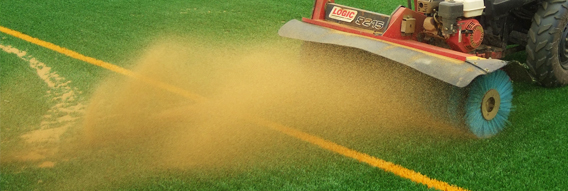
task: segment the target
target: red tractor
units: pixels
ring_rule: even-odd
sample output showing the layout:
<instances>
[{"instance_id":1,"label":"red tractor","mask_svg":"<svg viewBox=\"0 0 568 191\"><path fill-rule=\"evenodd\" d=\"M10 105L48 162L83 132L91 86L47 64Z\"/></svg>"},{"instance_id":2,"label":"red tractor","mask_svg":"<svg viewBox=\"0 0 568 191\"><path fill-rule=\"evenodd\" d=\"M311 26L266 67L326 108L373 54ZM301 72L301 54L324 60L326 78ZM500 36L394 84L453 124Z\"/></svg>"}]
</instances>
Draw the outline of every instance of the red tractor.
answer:
<instances>
[{"instance_id":1,"label":"red tractor","mask_svg":"<svg viewBox=\"0 0 568 191\"><path fill-rule=\"evenodd\" d=\"M505 127L512 107L512 85L509 76L502 69L510 62L499 60L506 55L525 50L527 55L528 72L536 82L546 87L559 87L568 84L568 1L563 0L408 0L407 7L399 6L391 15L387 15L336 4L334 0L315 0L312 18L303 18L302 21L291 20L278 31L281 36L318 44L328 44L361 49L387 58L410 67L445 82L461 88L467 87L468 93L464 108L465 112L464 120L466 124L475 135L483 138L495 135Z\"/></svg>"}]
</instances>

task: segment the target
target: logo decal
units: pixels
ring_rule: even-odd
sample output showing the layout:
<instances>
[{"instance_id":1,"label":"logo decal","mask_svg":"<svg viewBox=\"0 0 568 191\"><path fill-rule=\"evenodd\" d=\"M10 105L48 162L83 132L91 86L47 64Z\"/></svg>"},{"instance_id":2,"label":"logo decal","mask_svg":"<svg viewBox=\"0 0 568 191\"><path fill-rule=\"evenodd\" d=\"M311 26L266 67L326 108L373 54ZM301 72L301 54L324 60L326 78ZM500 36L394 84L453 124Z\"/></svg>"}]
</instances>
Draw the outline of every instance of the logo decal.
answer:
<instances>
[{"instance_id":1,"label":"logo decal","mask_svg":"<svg viewBox=\"0 0 568 191\"><path fill-rule=\"evenodd\" d=\"M344 9L340 7L336 6L335 5L329 15L330 18L336 19L342 21L348 22L352 22L357 14L357 11L348 9Z\"/></svg>"}]
</instances>

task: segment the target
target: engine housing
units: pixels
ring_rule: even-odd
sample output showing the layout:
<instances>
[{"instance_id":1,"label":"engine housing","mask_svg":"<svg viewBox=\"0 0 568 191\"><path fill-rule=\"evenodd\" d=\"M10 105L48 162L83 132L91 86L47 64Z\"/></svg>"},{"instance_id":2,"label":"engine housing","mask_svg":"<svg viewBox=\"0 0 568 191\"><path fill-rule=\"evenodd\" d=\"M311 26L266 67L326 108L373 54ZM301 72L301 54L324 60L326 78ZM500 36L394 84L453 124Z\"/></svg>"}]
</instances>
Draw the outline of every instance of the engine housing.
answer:
<instances>
[{"instance_id":1,"label":"engine housing","mask_svg":"<svg viewBox=\"0 0 568 191\"><path fill-rule=\"evenodd\" d=\"M484 30L481 24L475 19L466 19L464 20L460 20L457 25L459 28L459 32L452 35L446 41L449 46L454 50L455 50L467 53L472 51L481 45L484 35Z\"/></svg>"}]
</instances>

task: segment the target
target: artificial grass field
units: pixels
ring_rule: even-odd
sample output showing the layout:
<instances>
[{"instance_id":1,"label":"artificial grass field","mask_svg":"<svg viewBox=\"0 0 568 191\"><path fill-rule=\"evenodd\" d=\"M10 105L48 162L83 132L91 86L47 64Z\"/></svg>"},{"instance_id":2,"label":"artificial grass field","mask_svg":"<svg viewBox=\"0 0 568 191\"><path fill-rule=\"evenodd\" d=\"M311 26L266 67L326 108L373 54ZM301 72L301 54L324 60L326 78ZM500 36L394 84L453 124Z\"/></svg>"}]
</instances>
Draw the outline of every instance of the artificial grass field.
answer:
<instances>
[{"instance_id":1,"label":"artificial grass field","mask_svg":"<svg viewBox=\"0 0 568 191\"><path fill-rule=\"evenodd\" d=\"M64 145L53 154L40 159L18 160L18 153L46 147L27 143L21 135L39 129L49 110L57 102L48 91L52 90L38 76L27 61L5 51L0 51L0 69L1 175L0 190L428 190L425 186L277 132L240 121L232 121L221 125L239 127L228 131L247 138L253 137L253 143L242 143L226 133L219 133L237 146L219 149L226 158L214 159L208 165L160 167L162 148L157 145L159 141L142 139L137 142L117 142L121 147L108 146L94 147L72 144L83 141L81 135L87 120L84 113L74 113L77 122L64 133L56 145ZM373 123L372 117L363 111L354 111L337 123L288 118L280 122L364 153L401 165L430 177L470 190L567 190L568 162L568 88L547 89L529 83L514 83L514 110L509 119L511 123L498 135L489 139L476 139L458 132L425 129L420 126L385 131L382 124ZM309 16L313 5L312 0L274 1L249 0L243 1L135 1L131 0L101 1L12 1L0 1L0 25L92 57L129 69L137 69L136 58L145 56L144 50L164 38L172 37L180 42L200 42L195 46L206 47L242 53L272 45L291 48L291 52L299 49L300 42L279 37L276 32L286 21ZM90 105L99 95L98 88L111 78L123 78L118 74L57 53L0 32L0 45L14 47L44 63L71 83L66 84L78 93L72 104ZM338 0L337 3L388 14L398 5L407 1L372 1ZM204 78L192 85L174 78L169 82L207 96L214 95L209 87L216 84ZM159 100L164 95L152 95L153 90L145 90L141 103L181 103L177 99ZM177 127L163 131L171 133L178 128L183 130L185 123L159 122L156 127ZM271 107L272 112L295 116L303 116L293 111L312 111L300 108L283 111ZM39 168L44 161L56 162L53 167ZM142 135L150 137L155 134L164 137L159 129ZM110 121L107 125L116 128L121 126ZM227 63L227 67L235 68L238 63ZM205 68L204 73L216 73ZM219 57L233 57L218 53ZM178 66L187 70L191 66ZM142 126L147 124L130 122ZM162 63L166 69L169 63Z\"/></svg>"}]
</instances>

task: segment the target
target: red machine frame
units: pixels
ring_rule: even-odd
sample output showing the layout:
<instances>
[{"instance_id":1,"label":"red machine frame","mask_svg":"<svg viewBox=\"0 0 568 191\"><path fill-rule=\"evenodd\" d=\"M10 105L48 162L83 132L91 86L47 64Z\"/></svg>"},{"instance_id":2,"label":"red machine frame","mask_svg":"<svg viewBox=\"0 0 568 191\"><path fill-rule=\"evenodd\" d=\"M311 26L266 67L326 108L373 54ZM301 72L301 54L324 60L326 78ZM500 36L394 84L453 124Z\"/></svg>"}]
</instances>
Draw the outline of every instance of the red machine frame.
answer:
<instances>
[{"instance_id":1,"label":"red machine frame","mask_svg":"<svg viewBox=\"0 0 568 191\"><path fill-rule=\"evenodd\" d=\"M410 16L416 19L415 31L422 31L423 27L422 24L426 16L416 11L416 6L415 10L409 9L402 6L395 10L391 17L386 31L381 35L374 34L374 32L370 30L359 29L331 22L325 20L325 7L327 3L334 3L334 0L316 0L311 18L302 18L302 21L308 23L345 32L361 35L383 41L393 43L411 48L459 60L464 61L468 58L475 57L488 57L487 53L477 53L477 55L465 53L428 44L417 41L418 32L407 36L403 35L400 30L402 22L405 16ZM500 58L500 52L490 52L489 55L496 59ZM414 4L416 4L417 0L414 0Z\"/></svg>"}]
</instances>

